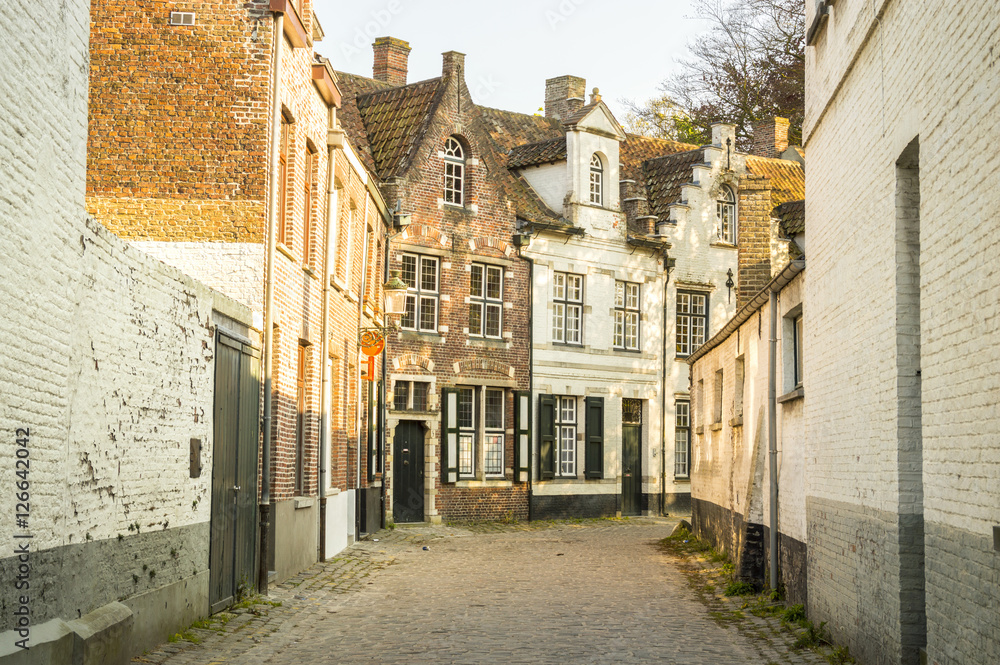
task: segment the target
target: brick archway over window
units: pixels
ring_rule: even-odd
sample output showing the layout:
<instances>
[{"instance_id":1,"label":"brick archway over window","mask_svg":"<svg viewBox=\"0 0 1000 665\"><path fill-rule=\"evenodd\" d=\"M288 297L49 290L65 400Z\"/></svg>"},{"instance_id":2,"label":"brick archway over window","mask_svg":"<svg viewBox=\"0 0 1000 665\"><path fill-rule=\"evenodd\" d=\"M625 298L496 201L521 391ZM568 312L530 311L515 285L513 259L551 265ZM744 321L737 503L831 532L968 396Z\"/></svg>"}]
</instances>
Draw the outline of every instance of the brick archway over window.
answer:
<instances>
[{"instance_id":1,"label":"brick archway over window","mask_svg":"<svg viewBox=\"0 0 1000 665\"><path fill-rule=\"evenodd\" d=\"M478 237L469 240L470 249L474 252L480 251L481 249L488 248L503 252L508 257L512 256L513 250L506 242L497 238L482 237Z\"/></svg>"},{"instance_id":2,"label":"brick archway over window","mask_svg":"<svg viewBox=\"0 0 1000 665\"><path fill-rule=\"evenodd\" d=\"M444 247L448 247L451 242L448 236L433 227L418 224L414 224L403 230L400 236L401 240L418 239L428 239L437 242Z\"/></svg>"},{"instance_id":3,"label":"brick archway over window","mask_svg":"<svg viewBox=\"0 0 1000 665\"><path fill-rule=\"evenodd\" d=\"M515 367L496 361L487 359L475 358L454 363L454 373L459 375L474 371L490 371L507 376L512 379L515 378Z\"/></svg>"},{"instance_id":4,"label":"brick archway over window","mask_svg":"<svg viewBox=\"0 0 1000 665\"><path fill-rule=\"evenodd\" d=\"M394 370L398 370L404 367L418 367L429 372L434 372L434 362L430 359L426 357L413 354L408 354L395 357L391 361Z\"/></svg>"}]
</instances>

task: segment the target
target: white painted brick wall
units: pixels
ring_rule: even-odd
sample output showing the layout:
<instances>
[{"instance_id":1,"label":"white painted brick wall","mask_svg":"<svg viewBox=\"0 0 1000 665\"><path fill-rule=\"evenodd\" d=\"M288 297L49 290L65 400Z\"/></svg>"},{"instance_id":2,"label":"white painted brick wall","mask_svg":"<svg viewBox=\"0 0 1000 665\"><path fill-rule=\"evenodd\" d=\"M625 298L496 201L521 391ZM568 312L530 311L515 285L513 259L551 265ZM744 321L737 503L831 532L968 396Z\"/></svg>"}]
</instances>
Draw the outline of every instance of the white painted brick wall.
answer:
<instances>
[{"instance_id":1,"label":"white painted brick wall","mask_svg":"<svg viewBox=\"0 0 1000 665\"><path fill-rule=\"evenodd\" d=\"M0 330L6 346L0 364L5 386L0 404L0 430L6 438L0 469L0 487L9 489L0 500L0 541L13 543L14 484L13 432L23 426L31 429L31 528L35 550L129 534L128 524L138 523L145 530L207 522L210 510L213 373L212 305L247 321L251 312L117 239L84 214L89 4L42 0L25 5L0 7L0 41L7 45L8 64L0 72L0 108L6 120L0 141L5 156L0 188L0 243L6 249L0 289ZM192 436L203 440L203 473L199 479L189 479L188 445Z\"/></svg>"},{"instance_id":2,"label":"white painted brick wall","mask_svg":"<svg viewBox=\"0 0 1000 665\"><path fill-rule=\"evenodd\" d=\"M922 464L924 529L949 543L947 556L928 535L926 552L929 662L992 662L1000 656L1000 615L995 602L973 600L989 579L993 526L1000 524L1000 419L995 408L1000 399L1000 263L995 259L1000 233L994 217L1000 198L1000 155L996 140L1000 117L1000 18L977 2L910 3L899 0L839 1L816 46L807 49L806 149L809 155L807 208L810 276L805 297L809 308L806 351L807 492L810 498L894 515L901 511L897 464L895 161L915 136L920 136ZM879 590L857 571L891 558L891 547L879 550L869 561L849 554L839 559L832 544L810 567L810 604L852 609ZM862 533L854 517L830 513L826 522L848 533ZM828 597L814 595L814 572L832 579ZM848 626L863 624L855 614L832 617Z\"/></svg>"}]
</instances>

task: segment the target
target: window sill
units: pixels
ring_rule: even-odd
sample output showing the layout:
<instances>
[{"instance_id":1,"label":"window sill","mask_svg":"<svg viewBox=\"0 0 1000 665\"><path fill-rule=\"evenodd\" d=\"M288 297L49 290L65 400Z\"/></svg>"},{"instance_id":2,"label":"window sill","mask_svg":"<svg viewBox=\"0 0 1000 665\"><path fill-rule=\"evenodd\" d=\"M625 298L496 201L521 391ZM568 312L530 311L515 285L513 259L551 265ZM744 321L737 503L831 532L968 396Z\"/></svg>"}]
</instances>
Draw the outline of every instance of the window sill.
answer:
<instances>
[{"instance_id":1,"label":"window sill","mask_svg":"<svg viewBox=\"0 0 1000 665\"><path fill-rule=\"evenodd\" d=\"M730 249L735 250L739 247L735 244L719 240L717 240L710 243L710 247L725 249Z\"/></svg>"},{"instance_id":2,"label":"window sill","mask_svg":"<svg viewBox=\"0 0 1000 665\"><path fill-rule=\"evenodd\" d=\"M554 346L561 347L580 348L584 348L584 343L571 343L554 341L550 343Z\"/></svg>"},{"instance_id":3,"label":"window sill","mask_svg":"<svg viewBox=\"0 0 1000 665\"><path fill-rule=\"evenodd\" d=\"M729 422L730 426L735 427L739 427L743 425L743 416L737 416L732 418Z\"/></svg>"},{"instance_id":4,"label":"window sill","mask_svg":"<svg viewBox=\"0 0 1000 665\"><path fill-rule=\"evenodd\" d=\"M793 390L776 398L776 403L785 403L804 398L804 388L801 385Z\"/></svg>"},{"instance_id":5,"label":"window sill","mask_svg":"<svg viewBox=\"0 0 1000 665\"><path fill-rule=\"evenodd\" d=\"M675 476L674 481L675 484L679 484L690 483L690 476Z\"/></svg>"},{"instance_id":6,"label":"window sill","mask_svg":"<svg viewBox=\"0 0 1000 665\"><path fill-rule=\"evenodd\" d=\"M494 479L477 480L471 479L459 480L453 484L457 488L471 489L488 487L493 488L513 487L513 481L504 479L498 477Z\"/></svg>"},{"instance_id":7,"label":"window sill","mask_svg":"<svg viewBox=\"0 0 1000 665\"><path fill-rule=\"evenodd\" d=\"M640 354L642 353L641 349L630 349L619 347L612 347L612 351L617 353Z\"/></svg>"},{"instance_id":8,"label":"window sill","mask_svg":"<svg viewBox=\"0 0 1000 665\"><path fill-rule=\"evenodd\" d=\"M716 422L711 424L710 427L711 431L720 431L723 427L721 420L720 422Z\"/></svg>"},{"instance_id":9,"label":"window sill","mask_svg":"<svg viewBox=\"0 0 1000 665\"><path fill-rule=\"evenodd\" d=\"M315 497L309 497L304 496L300 497L294 497L294 506L295 510L310 508L315 505Z\"/></svg>"},{"instance_id":10,"label":"window sill","mask_svg":"<svg viewBox=\"0 0 1000 665\"><path fill-rule=\"evenodd\" d=\"M282 254L290 260L295 261L295 257L292 252L290 248L283 243L277 243L276 248L278 252Z\"/></svg>"},{"instance_id":11,"label":"window sill","mask_svg":"<svg viewBox=\"0 0 1000 665\"><path fill-rule=\"evenodd\" d=\"M387 411L390 416L395 415L398 417L435 417L439 414L437 411L408 409L399 409L391 408Z\"/></svg>"},{"instance_id":12,"label":"window sill","mask_svg":"<svg viewBox=\"0 0 1000 665\"><path fill-rule=\"evenodd\" d=\"M468 345L472 347L494 349L506 349L510 348L510 342L502 339L492 338L483 338L469 335Z\"/></svg>"},{"instance_id":13,"label":"window sill","mask_svg":"<svg viewBox=\"0 0 1000 665\"><path fill-rule=\"evenodd\" d=\"M302 268L303 272L309 276L313 278L316 278L316 274L314 270L309 266L305 264Z\"/></svg>"},{"instance_id":14,"label":"window sill","mask_svg":"<svg viewBox=\"0 0 1000 665\"><path fill-rule=\"evenodd\" d=\"M426 341L432 339L440 339L443 337L438 332L409 330L400 330L398 333L399 339L405 341Z\"/></svg>"}]
</instances>

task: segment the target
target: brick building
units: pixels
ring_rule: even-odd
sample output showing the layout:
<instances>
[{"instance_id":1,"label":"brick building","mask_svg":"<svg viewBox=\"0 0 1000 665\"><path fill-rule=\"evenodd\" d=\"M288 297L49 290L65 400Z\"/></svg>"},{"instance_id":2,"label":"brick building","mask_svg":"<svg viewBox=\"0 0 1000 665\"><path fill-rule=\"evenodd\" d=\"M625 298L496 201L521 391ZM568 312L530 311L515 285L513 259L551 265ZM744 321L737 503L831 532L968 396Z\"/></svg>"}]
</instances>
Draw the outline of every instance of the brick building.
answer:
<instances>
[{"instance_id":1,"label":"brick building","mask_svg":"<svg viewBox=\"0 0 1000 665\"><path fill-rule=\"evenodd\" d=\"M336 111L341 99L331 66L312 49L323 33L309 0L165 4L146 0L124 5L100 0L92 4L87 209L110 230L140 248L251 307L258 330L272 324L262 351L270 356L271 395L265 395L265 445L270 496L269 567L280 581L344 545L382 519L379 510L367 510L376 479L368 470L369 419L358 356L357 331L378 319L383 250L388 208L338 128ZM274 305L265 306L270 291Z\"/></svg>"},{"instance_id":2,"label":"brick building","mask_svg":"<svg viewBox=\"0 0 1000 665\"><path fill-rule=\"evenodd\" d=\"M993 140L1000 117L1000 88L996 84L1000 17L967 0L942 4L888 0L872 3L807 3L806 108L803 136L810 158L807 195L809 277L804 294L807 319L805 347L806 511L809 558L809 613L865 663L1000 663L1000 605L997 601L1000 564L1000 425L996 405L1000 401L997 311L1000 274L995 256L1000 230L992 220L1000 195L1000 155Z\"/></svg>"}]
</instances>

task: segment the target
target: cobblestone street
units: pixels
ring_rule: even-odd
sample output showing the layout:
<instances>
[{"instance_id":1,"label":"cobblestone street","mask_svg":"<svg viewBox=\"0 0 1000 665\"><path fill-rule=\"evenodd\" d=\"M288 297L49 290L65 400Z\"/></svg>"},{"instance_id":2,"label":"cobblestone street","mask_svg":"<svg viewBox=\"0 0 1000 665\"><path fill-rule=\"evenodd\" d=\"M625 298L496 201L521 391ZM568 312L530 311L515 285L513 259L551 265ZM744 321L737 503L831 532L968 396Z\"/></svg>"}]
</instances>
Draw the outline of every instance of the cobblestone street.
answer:
<instances>
[{"instance_id":1,"label":"cobblestone street","mask_svg":"<svg viewBox=\"0 0 1000 665\"><path fill-rule=\"evenodd\" d=\"M265 604L249 604L197 625L176 640L137 658L133 662L172 665L231 663L252 664L347 663L680 663L719 665L725 663L823 663L815 653L791 651L782 635L736 628L700 602L677 561L658 547L658 541L668 535L676 520L652 518L510 525L398 527L347 549L334 560L318 565L274 589Z\"/></svg>"}]
</instances>

